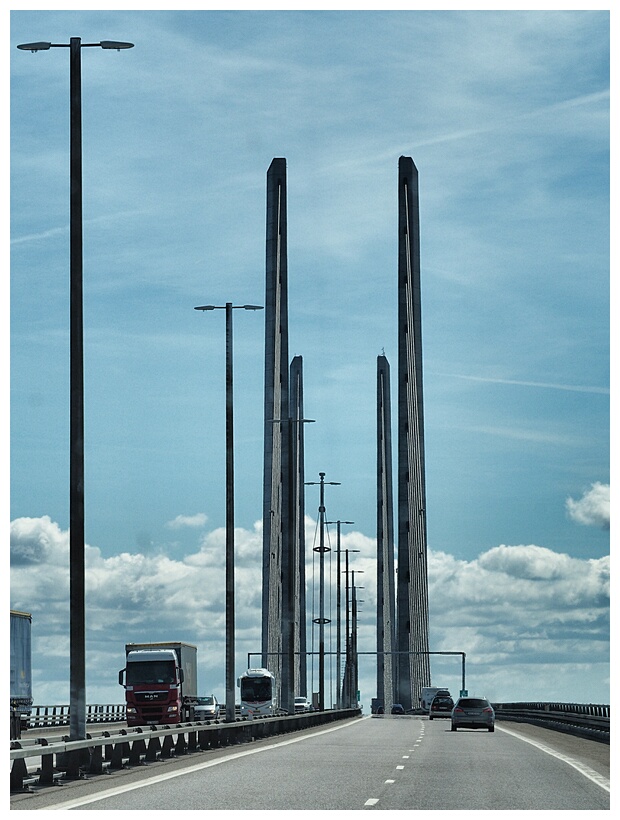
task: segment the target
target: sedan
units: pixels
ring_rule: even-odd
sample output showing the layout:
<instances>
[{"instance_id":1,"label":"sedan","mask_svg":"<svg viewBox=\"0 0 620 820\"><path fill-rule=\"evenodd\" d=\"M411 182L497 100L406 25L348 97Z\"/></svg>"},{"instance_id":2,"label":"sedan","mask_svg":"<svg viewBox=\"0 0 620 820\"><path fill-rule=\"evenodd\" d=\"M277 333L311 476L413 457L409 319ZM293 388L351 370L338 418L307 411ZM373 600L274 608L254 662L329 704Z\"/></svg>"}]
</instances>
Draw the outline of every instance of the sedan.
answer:
<instances>
[{"instance_id":1,"label":"sedan","mask_svg":"<svg viewBox=\"0 0 620 820\"><path fill-rule=\"evenodd\" d=\"M194 706L194 715L195 719L200 720L216 719L219 718L220 712L220 705L214 695L208 696L198 697Z\"/></svg>"},{"instance_id":2,"label":"sedan","mask_svg":"<svg viewBox=\"0 0 620 820\"><path fill-rule=\"evenodd\" d=\"M451 717L451 731L455 731L459 728L481 728L486 729L490 732L494 732L495 714L490 702L486 698L470 697L463 697L458 699L452 710Z\"/></svg>"},{"instance_id":3,"label":"sedan","mask_svg":"<svg viewBox=\"0 0 620 820\"><path fill-rule=\"evenodd\" d=\"M454 702L452 697L444 695L436 695L431 704L429 711L429 720L433 720L434 717L440 718L441 717L450 717L454 706Z\"/></svg>"},{"instance_id":4,"label":"sedan","mask_svg":"<svg viewBox=\"0 0 620 820\"><path fill-rule=\"evenodd\" d=\"M394 715L405 715L405 710L402 704L400 704L396 703L392 705L391 710L391 714Z\"/></svg>"}]
</instances>

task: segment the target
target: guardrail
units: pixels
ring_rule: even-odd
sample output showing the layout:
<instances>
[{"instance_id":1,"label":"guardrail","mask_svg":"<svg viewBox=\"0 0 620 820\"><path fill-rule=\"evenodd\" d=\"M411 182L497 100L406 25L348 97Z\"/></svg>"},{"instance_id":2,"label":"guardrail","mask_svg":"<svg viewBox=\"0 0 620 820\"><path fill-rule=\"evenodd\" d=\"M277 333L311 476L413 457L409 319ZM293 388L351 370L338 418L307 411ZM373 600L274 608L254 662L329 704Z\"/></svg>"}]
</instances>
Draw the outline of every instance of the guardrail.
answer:
<instances>
[{"instance_id":1,"label":"guardrail","mask_svg":"<svg viewBox=\"0 0 620 820\"><path fill-rule=\"evenodd\" d=\"M610 706L597 704L575 704L544 702L521 702L517 703L493 703L497 719L518 722L524 722L610 744Z\"/></svg>"},{"instance_id":2,"label":"guardrail","mask_svg":"<svg viewBox=\"0 0 620 820\"><path fill-rule=\"evenodd\" d=\"M68 705L54 705L52 706L33 706L27 724L27 729L70 725L70 709ZM121 722L125 720L125 704L115 705L86 705L86 723L102 723Z\"/></svg>"},{"instance_id":3,"label":"guardrail","mask_svg":"<svg viewBox=\"0 0 620 820\"><path fill-rule=\"evenodd\" d=\"M282 717L248 718L237 720L233 723L203 722L182 723L175 726L141 727L131 731L121 729L116 735L106 731L95 737L88 734L85 740L53 742L42 739L31 741L12 741L10 754L11 764L10 782L11 792L27 791L32 786L40 787L89 775L101 774L106 769L120 769L127 765L138 765L175 756L249 742L274 735L286 733L360 716L360 708L304 713ZM36 771L29 771L27 761L34 759Z\"/></svg>"}]
</instances>

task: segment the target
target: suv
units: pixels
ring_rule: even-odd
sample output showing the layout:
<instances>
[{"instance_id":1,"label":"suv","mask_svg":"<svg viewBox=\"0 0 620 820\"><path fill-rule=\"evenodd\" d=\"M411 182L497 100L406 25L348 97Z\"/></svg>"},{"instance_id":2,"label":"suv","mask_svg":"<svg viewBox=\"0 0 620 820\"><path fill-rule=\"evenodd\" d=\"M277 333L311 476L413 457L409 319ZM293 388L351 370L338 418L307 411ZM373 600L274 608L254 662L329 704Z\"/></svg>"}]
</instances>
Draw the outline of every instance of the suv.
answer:
<instances>
[{"instance_id":1,"label":"suv","mask_svg":"<svg viewBox=\"0 0 620 820\"><path fill-rule=\"evenodd\" d=\"M299 697L295 697L294 704L294 709L296 713L310 711L312 711L312 705L307 698L302 696L297 696Z\"/></svg>"},{"instance_id":2,"label":"suv","mask_svg":"<svg viewBox=\"0 0 620 820\"><path fill-rule=\"evenodd\" d=\"M454 706L454 702L452 698L449 694L437 694L432 701L429 710L429 720L433 720L434 717L450 717Z\"/></svg>"},{"instance_id":3,"label":"suv","mask_svg":"<svg viewBox=\"0 0 620 820\"><path fill-rule=\"evenodd\" d=\"M451 714L451 730L455 731L459 728L479 728L488 729L489 732L494 732L495 714L492 706L488 699L481 697L462 697L457 700Z\"/></svg>"}]
</instances>

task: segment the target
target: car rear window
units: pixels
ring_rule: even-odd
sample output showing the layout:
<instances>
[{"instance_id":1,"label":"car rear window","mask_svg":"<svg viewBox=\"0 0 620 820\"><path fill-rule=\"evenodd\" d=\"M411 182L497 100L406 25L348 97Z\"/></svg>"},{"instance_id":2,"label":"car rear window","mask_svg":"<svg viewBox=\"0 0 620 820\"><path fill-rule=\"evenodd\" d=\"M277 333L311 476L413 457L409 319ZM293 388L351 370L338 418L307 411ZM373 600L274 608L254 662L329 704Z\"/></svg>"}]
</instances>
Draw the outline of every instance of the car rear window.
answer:
<instances>
[{"instance_id":1,"label":"car rear window","mask_svg":"<svg viewBox=\"0 0 620 820\"><path fill-rule=\"evenodd\" d=\"M458 705L462 707L469 708L485 707L489 705L487 700L483 699L469 698L467 699L459 699Z\"/></svg>"}]
</instances>

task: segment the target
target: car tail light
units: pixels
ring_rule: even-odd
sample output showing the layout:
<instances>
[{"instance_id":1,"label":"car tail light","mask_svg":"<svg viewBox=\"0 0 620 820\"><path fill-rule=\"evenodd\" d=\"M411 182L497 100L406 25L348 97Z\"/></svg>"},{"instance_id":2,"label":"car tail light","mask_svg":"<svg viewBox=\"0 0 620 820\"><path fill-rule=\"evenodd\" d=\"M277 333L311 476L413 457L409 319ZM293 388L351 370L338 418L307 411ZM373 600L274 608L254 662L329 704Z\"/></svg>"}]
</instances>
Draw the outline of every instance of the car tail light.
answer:
<instances>
[{"instance_id":1,"label":"car tail light","mask_svg":"<svg viewBox=\"0 0 620 820\"><path fill-rule=\"evenodd\" d=\"M454 712L457 713L464 713L464 710L460 707L455 707Z\"/></svg>"},{"instance_id":2,"label":"car tail light","mask_svg":"<svg viewBox=\"0 0 620 820\"><path fill-rule=\"evenodd\" d=\"M493 713L493 709L490 707L486 707L483 709L483 713Z\"/></svg>"}]
</instances>

